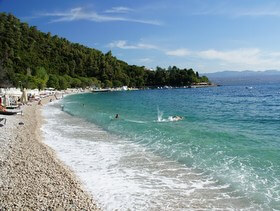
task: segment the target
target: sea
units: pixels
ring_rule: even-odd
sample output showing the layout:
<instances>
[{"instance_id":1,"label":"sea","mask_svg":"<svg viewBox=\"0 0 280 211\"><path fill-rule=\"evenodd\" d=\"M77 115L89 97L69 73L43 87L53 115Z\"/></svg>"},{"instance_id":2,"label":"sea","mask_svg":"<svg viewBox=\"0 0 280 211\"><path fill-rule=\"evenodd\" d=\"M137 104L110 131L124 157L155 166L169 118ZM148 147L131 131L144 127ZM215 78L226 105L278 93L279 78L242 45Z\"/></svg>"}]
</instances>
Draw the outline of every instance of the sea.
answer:
<instances>
[{"instance_id":1,"label":"sea","mask_svg":"<svg viewBox=\"0 0 280 211\"><path fill-rule=\"evenodd\" d=\"M65 96L62 100L50 103L43 108L43 115L46 120L42 127L44 142L53 149L61 160L70 167L103 210L280 210L280 84L258 85L249 86L241 85L185 89L164 89L129 91L121 91L102 93L88 93ZM183 117L179 121L175 116Z\"/></svg>"}]
</instances>

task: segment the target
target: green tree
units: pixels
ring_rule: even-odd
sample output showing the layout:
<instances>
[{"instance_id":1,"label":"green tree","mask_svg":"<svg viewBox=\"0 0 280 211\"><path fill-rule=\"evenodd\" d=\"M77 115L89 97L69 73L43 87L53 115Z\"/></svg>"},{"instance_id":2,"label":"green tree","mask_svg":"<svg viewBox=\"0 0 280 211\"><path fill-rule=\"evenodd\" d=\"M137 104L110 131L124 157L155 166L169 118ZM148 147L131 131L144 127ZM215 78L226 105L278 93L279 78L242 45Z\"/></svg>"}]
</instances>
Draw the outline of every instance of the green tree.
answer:
<instances>
[{"instance_id":1,"label":"green tree","mask_svg":"<svg viewBox=\"0 0 280 211\"><path fill-rule=\"evenodd\" d=\"M66 79L62 76L60 76L59 79L59 88L60 90L64 90L68 88L69 86L69 85Z\"/></svg>"},{"instance_id":2,"label":"green tree","mask_svg":"<svg viewBox=\"0 0 280 211\"><path fill-rule=\"evenodd\" d=\"M105 88L109 88L113 87L113 85L111 81L107 80L104 81L104 86Z\"/></svg>"},{"instance_id":3,"label":"green tree","mask_svg":"<svg viewBox=\"0 0 280 211\"><path fill-rule=\"evenodd\" d=\"M49 78L47 82L47 87L49 87L53 88L58 89L60 88L59 79L56 75L52 74L49 76Z\"/></svg>"},{"instance_id":4,"label":"green tree","mask_svg":"<svg viewBox=\"0 0 280 211\"><path fill-rule=\"evenodd\" d=\"M119 80L114 80L113 83L113 87L122 87L123 86L122 82L118 81Z\"/></svg>"},{"instance_id":5,"label":"green tree","mask_svg":"<svg viewBox=\"0 0 280 211\"><path fill-rule=\"evenodd\" d=\"M171 66L166 69L159 67L154 71L147 70L142 66L130 65L114 57L111 51L104 54L101 51L84 46L77 43L72 43L63 38L39 31L36 27L23 23L11 14L0 13L0 56L2 64L2 72L0 75L0 84L3 79L17 87L20 80L22 86L29 87L36 87L41 89L46 86L50 86L61 89L80 86L84 87L94 85L108 87L126 85L139 87L148 86L162 86L166 85L179 86L201 81L209 81L204 77L200 77L199 74L191 69L181 69L175 66Z\"/></svg>"},{"instance_id":6,"label":"green tree","mask_svg":"<svg viewBox=\"0 0 280 211\"><path fill-rule=\"evenodd\" d=\"M73 78L71 85L71 87L75 88L80 87L81 87L81 82L82 84L81 80L80 80L77 78Z\"/></svg>"}]
</instances>

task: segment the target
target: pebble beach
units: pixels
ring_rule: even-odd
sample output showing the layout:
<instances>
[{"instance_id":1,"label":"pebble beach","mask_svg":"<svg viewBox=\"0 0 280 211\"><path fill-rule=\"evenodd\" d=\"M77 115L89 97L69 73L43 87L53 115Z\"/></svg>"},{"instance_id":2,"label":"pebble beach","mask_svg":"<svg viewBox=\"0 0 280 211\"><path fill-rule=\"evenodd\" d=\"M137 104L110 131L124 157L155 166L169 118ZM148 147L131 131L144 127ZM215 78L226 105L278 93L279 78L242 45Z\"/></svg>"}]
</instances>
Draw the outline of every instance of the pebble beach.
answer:
<instances>
[{"instance_id":1,"label":"pebble beach","mask_svg":"<svg viewBox=\"0 0 280 211\"><path fill-rule=\"evenodd\" d=\"M0 210L100 210L92 198L69 168L63 164L60 160L58 160L54 151L44 144L41 137L40 127L43 120L41 114L41 107L55 97L49 97L42 100L42 106L35 102L29 105L23 106L23 115L7 116L0 115L0 118L7 118L7 123L0 126Z\"/></svg>"}]
</instances>

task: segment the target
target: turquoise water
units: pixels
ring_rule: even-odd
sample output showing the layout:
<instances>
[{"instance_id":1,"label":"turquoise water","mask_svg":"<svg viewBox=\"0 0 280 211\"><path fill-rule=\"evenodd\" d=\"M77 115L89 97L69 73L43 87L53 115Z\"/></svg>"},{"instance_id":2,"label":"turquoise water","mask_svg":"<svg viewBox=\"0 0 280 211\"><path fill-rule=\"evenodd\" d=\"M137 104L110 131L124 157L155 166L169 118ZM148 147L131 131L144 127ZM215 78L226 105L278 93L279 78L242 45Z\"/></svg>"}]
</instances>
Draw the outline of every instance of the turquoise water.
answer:
<instances>
[{"instance_id":1,"label":"turquoise water","mask_svg":"<svg viewBox=\"0 0 280 211\"><path fill-rule=\"evenodd\" d=\"M151 90L124 92L94 93L67 96L62 102L65 107L64 111L74 117L96 125L107 134L120 140L126 140L123 145L133 144L134 149L139 147L142 151L172 164L169 168L176 172L175 176L169 172L168 178L176 177L182 185L187 183L187 179L191 172L198 176L193 180L191 187L196 187L193 194L196 198L196 204L191 208L198 207L202 203L204 208L239 209L280 209L280 90L280 86L274 85L261 85L248 89L244 86L231 86L197 89L183 89ZM170 121L170 117L175 115L182 116L183 121ZM208 181L207 185L197 185L203 181ZM145 171L150 172L149 168L145 165ZM115 120L115 114L119 114L119 118ZM184 201L184 199L178 197L178 201ZM175 193L173 201L177 201ZM182 173L186 168L189 172ZM182 187L182 191L189 188ZM130 159L134 158L131 152ZM140 158L137 165L142 162ZM156 177L157 173L151 173ZM156 185L156 181L150 185ZM173 189L171 184L168 188ZM210 199L205 202L205 198Z\"/></svg>"}]
</instances>

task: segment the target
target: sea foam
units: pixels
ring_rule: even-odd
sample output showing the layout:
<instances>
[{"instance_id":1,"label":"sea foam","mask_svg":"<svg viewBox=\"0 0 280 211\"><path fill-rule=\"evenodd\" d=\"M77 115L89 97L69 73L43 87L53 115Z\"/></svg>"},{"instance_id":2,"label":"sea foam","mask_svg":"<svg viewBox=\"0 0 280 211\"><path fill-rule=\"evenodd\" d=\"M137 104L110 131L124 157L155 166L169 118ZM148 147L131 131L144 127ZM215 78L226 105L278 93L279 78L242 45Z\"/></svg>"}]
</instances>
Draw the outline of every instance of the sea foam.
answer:
<instances>
[{"instance_id":1,"label":"sea foam","mask_svg":"<svg viewBox=\"0 0 280 211\"><path fill-rule=\"evenodd\" d=\"M143 146L133 142L126 138L120 137L116 134L112 134L91 123L61 111L59 103L51 103L44 107L43 112L46 122L42 125L42 129L44 137L44 142L56 151L58 157L75 172L86 188L98 202L104 210L171 210L194 209L221 209L225 210L244 208L251 208L248 200L230 194L235 191L230 185L216 180L201 169L191 168L176 161L159 156Z\"/></svg>"}]
</instances>

